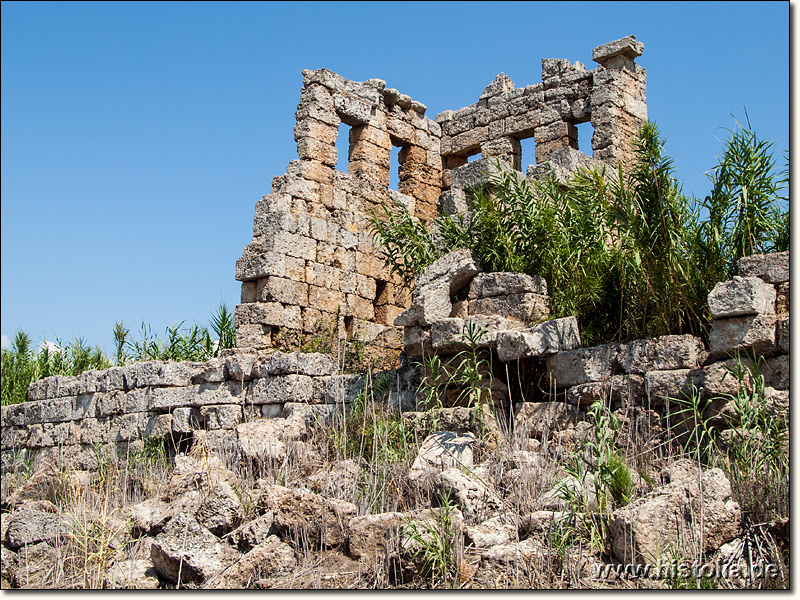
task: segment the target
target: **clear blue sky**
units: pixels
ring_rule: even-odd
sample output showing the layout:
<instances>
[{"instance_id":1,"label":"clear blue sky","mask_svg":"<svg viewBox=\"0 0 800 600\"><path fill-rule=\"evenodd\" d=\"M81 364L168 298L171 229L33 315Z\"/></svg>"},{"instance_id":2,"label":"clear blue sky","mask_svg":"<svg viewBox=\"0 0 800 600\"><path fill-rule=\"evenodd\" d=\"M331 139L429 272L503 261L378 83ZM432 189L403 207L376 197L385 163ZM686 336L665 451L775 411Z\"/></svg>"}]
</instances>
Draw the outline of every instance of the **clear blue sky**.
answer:
<instances>
[{"instance_id":1,"label":"clear blue sky","mask_svg":"<svg viewBox=\"0 0 800 600\"><path fill-rule=\"evenodd\" d=\"M2 213L2 335L10 339L20 327L35 338L70 340L77 336L110 350L114 321L123 320L134 332L144 320L159 334L176 321L205 323L221 300L231 308L239 301L239 283L234 280L234 263L251 238L254 205L297 154L292 131L304 68L327 68L355 81L376 77L428 106L428 116L474 103L486 85L503 70L519 87L541 81L541 57L576 59L593 69L592 47L633 33L646 47L638 62L648 70L647 94L649 117L658 122L686 190L702 196L710 189L703 173L713 167L725 130L746 108L757 131L783 151L789 148L789 2L656 3L646 2L378 3L2 3L1 71Z\"/></svg>"}]
</instances>

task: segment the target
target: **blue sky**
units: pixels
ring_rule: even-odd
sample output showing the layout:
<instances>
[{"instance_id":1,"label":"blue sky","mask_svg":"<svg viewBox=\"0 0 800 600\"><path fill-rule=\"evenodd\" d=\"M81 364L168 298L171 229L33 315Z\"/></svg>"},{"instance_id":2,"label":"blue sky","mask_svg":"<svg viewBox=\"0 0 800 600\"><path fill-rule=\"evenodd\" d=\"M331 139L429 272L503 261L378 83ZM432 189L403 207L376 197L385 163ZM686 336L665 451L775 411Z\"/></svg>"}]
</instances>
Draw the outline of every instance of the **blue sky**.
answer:
<instances>
[{"instance_id":1,"label":"blue sky","mask_svg":"<svg viewBox=\"0 0 800 600\"><path fill-rule=\"evenodd\" d=\"M234 264L251 237L254 205L297 154L292 132L304 68L327 68L355 81L376 77L428 106L428 116L474 103L486 85L503 70L519 87L541 81L541 57L576 59L592 69L591 51L595 46L633 33L646 47L638 62L648 70L648 116L658 123L686 191L703 196L710 188L703 173L713 167L727 128L747 110L755 129L781 152L789 148L789 2L658 3L654 2L371 3L3 3L1 69L1 333L10 339L20 327L35 338L68 341L77 336L110 350L114 323L121 320L135 332L144 320L159 334L177 321L206 323L221 300L232 309L239 299L239 283L234 280Z\"/></svg>"}]
</instances>

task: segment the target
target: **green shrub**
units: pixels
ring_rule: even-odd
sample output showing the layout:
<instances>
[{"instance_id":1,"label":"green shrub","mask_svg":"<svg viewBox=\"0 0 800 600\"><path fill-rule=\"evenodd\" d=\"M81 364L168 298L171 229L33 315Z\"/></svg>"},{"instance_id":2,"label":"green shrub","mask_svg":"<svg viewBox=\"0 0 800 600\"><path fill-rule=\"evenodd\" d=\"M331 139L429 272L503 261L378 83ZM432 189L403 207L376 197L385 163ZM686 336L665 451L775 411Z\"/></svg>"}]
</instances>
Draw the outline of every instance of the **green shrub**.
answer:
<instances>
[{"instance_id":1,"label":"green shrub","mask_svg":"<svg viewBox=\"0 0 800 600\"><path fill-rule=\"evenodd\" d=\"M729 278L738 258L748 253L788 248L788 213L781 210L787 174L775 172L770 144L762 142L749 128L733 131L712 177L715 189L705 201L686 197L675 179L672 161L663 151L663 144L655 124L644 125L635 143L636 159L628 173L593 170L575 172L567 186L561 186L553 175L532 183L513 171L502 169L492 180L491 190L475 190L469 215L439 216L435 222L436 235L427 231L425 221L415 221L399 202L381 218L373 216L373 231L388 266L408 281L447 251L467 247L475 252L485 270L522 272L546 278L551 299L553 317L577 316L585 345L672 334L689 333L705 336L710 323L706 296L718 281Z\"/></svg>"}]
</instances>

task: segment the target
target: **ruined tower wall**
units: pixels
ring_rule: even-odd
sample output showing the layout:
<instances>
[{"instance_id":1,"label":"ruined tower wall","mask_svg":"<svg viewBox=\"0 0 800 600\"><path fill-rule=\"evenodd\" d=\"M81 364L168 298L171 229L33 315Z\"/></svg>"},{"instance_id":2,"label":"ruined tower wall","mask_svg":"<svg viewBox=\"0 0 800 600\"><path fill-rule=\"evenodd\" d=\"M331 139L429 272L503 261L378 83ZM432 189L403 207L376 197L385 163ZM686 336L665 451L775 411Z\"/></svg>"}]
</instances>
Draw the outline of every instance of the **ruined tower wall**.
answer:
<instances>
[{"instance_id":1,"label":"ruined tower wall","mask_svg":"<svg viewBox=\"0 0 800 600\"><path fill-rule=\"evenodd\" d=\"M521 139L535 138L537 169L549 162L562 178L578 165L631 163L631 141L646 118L645 71L634 62L644 47L631 36L594 48L593 59L601 65L592 71L563 59L543 59L542 82L519 89L502 73L486 88L477 103L455 111L445 111L432 120L425 116L426 106L374 79L363 82L350 81L325 69L305 72L294 132L299 159L289 163L286 173L273 179L271 192L256 204L252 241L236 264L236 279L242 282L241 302L235 309L238 348L287 347L322 326L375 343L396 356L402 348L402 328L393 326L396 317L410 304L410 293L390 274L373 243L368 216L400 201L413 216L431 221L437 214L437 202L446 210L454 192L463 202L468 185L462 179L475 180L475 166L485 171L491 161L467 165L470 156L480 153L484 159L498 159L521 171ZM590 121L594 127L591 158L578 151L577 124ZM348 172L336 170L339 157L335 143L342 127L349 128ZM398 190L389 189L392 147L398 147Z\"/></svg>"},{"instance_id":2,"label":"ruined tower wall","mask_svg":"<svg viewBox=\"0 0 800 600\"><path fill-rule=\"evenodd\" d=\"M361 83L349 81L325 69L305 72L295 131L299 159L291 162L285 174L274 179L271 193L256 204L252 241L236 264L236 279L242 282L241 304L236 307L237 347L270 347L278 336L314 331L321 323L342 325L364 341L378 340L398 352L402 345L402 330L392 327L394 319L409 303L409 294L384 266L374 245L367 218L372 212L400 200L414 216L430 219L436 215L436 201L441 191L440 127L424 115L426 107L375 79ZM337 170L337 137L341 126L349 127L348 173ZM389 190L391 147L399 147L399 190Z\"/></svg>"},{"instance_id":3,"label":"ruined tower wall","mask_svg":"<svg viewBox=\"0 0 800 600\"><path fill-rule=\"evenodd\" d=\"M591 122L594 128L592 140L593 158L616 168L618 161L629 164L632 157L630 142L647 119L645 96L646 71L633 62L643 51L643 44L631 36L593 49L593 59L601 65L588 72L580 62L573 64L564 59L542 59L542 82L516 89L512 81L502 73L486 88L476 103L455 111L446 111L435 117L442 129L441 144L445 187L449 187L449 170L466 164L469 157L480 153L482 157L500 159L517 170L521 170L521 140L533 138L536 144L535 153L536 163L541 164L551 160L555 152L565 149L579 150L577 124Z\"/></svg>"}]
</instances>

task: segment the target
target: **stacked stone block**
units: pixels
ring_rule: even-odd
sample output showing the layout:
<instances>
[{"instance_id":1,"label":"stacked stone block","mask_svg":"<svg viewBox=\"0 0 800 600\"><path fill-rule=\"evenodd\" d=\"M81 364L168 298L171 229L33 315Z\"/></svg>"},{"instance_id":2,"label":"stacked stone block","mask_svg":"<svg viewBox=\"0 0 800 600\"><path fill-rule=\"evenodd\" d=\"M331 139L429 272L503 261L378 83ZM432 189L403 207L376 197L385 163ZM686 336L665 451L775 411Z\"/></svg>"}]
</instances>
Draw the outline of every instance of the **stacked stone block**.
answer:
<instances>
[{"instance_id":1,"label":"stacked stone block","mask_svg":"<svg viewBox=\"0 0 800 600\"><path fill-rule=\"evenodd\" d=\"M390 325L410 300L397 277L389 275L373 243L368 216L400 201L413 215L429 219L436 214L436 201L441 191L440 126L424 116L425 106L392 89L386 89L383 80L353 82L324 69L304 72L304 82L296 117L295 135L299 159L291 162L285 174L273 180L272 192L256 204L252 241L236 264L236 279L242 282L241 304L236 307L237 347L267 348L287 333L311 333L326 325L370 335L388 349L400 352L401 334ZM349 126L348 173L337 171L337 135L340 127ZM399 191L388 190L391 146L399 146Z\"/></svg>"},{"instance_id":2,"label":"stacked stone block","mask_svg":"<svg viewBox=\"0 0 800 600\"><path fill-rule=\"evenodd\" d=\"M4 473L18 451L25 449L34 454L37 465L51 457L76 469L94 469L103 447L115 449L120 457L129 454L131 444L141 444L145 438L171 439L175 444L201 430L210 446L220 448L235 438L237 427L246 422L285 417L298 405L317 407L317 412L331 413L336 406L346 406L364 386L363 376L338 374L335 360L331 355L275 352L270 355L238 352L202 363L146 362L100 371L88 371L76 377L55 376L31 383L28 402L2 407L2 460ZM395 398L395 402L409 404L406 398Z\"/></svg>"},{"instance_id":3,"label":"stacked stone block","mask_svg":"<svg viewBox=\"0 0 800 600\"><path fill-rule=\"evenodd\" d=\"M441 148L444 171L443 180L445 188L452 187L450 170L465 165L470 156L480 153L483 158L499 159L516 170L521 171L521 140L533 137L536 143L535 156L538 165L556 159L557 163L584 163L578 150L577 123L592 122L595 131L592 139L593 159L616 168L619 160L628 165L632 157L631 142L647 119L645 98L646 72L633 61L642 54L643 44L631 36L594 48L593 59L600 64L596 69L588 71L579 61L573 64L564 59L542 59L542 82L517 89L503 72L487 87L476 103L458 110L441 112L434 120L442 126Z\"/></svg>"}]
</instances>

